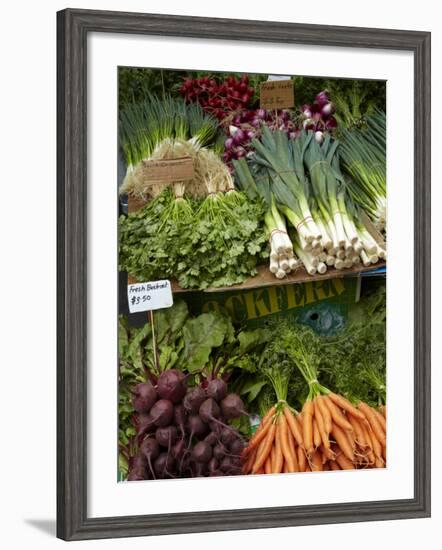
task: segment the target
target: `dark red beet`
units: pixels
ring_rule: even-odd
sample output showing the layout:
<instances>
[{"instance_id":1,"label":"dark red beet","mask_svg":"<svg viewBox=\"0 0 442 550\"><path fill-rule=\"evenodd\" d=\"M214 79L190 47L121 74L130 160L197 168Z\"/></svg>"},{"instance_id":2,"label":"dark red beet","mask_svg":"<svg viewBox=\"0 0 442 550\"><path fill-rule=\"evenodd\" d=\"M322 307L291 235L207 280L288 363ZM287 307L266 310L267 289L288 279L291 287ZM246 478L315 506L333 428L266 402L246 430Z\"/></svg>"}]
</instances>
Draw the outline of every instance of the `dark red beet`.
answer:
<instances>
[{"instance_id":1,"label":"dark red beet","mask_svg":"<svg viewBox=\"0 0 442 550\"><path fill-rule=\"evenodd\" d=\"M178 434L176 426L171 425L166 427L158 427L155 433L155 437L159 445L164 447L169 448L176 442Z\"/></svg>"},{"instance_id":2,"label":"dark red beet","mask_svg":"<svg viewBox=\"0 0 442 550\"><path fill-rule=\"evenodd\" d=\"M179 439L174 445L171 450L172 456L177 460L181 459L183 457L185 449L185 443L184 439Z\"/></svg>"},{"instance_id":3,"label":"dark red beet","mask_svg":"<svg viewBox=\"0 0 442 550\"><path fill-rule=\"evenodd\" d=\"M199 441L194 447L192 451L192 458L195 462L206 463L212 458L212 450L211 446L203 441Z\"/></svg>"},{"instance_id":4,"label":"dark red beet","mask_svg":"<svg viewBox=\"0 0 442 550\"><path fill-rule=\"evenodd\" d=\"M219 438L221 433L225 426L224 422L222 418L221 418L214 420L210 421L208 425L209 425L210 430L215 433L218 437Z\"/></svg>"},{"instance_id":5,"label":"dark red beet","mask_svg":"<svg viewBox=\"0 0 442 550\"><path fill-rule=\"evenodd\" d=\"M169 425L173 419L174 409L172 402L168 400L164 399L159 399L153 406L151 410L150 414L154 423L158 427L164 427Z\"/></svg>"},{"instance_id":6,"label":"dark red beet","mask_svg":"<svg viewBox=\"0 0 442 550\"><path fill-rule=\"evenodd\" d=\"M207 423L219 417L221 412L219 406L213 398L207 398L201 405L199 410L199 414L203 421Z\"/></svg>"},{"instance_id":7,"label":"dark red beet","mask_svg":"<svg viewBox=\"0 0 442 550\"><path fill-rule=\"evenodd\" d=\"M166 452L164 452L159 454L159 455L154 462L153 466L156 473L158 477L164 477L169 474L170 474L174 466L175 461L172 455Z\"/></svg>"},{"instance_id":8,"label":"dark red beet","mask_svg":"<svg viewBox=\"0 0 442 550\"><path fill-rule=\"evenodd\" d=\"M230 428L225 427L227 428L223 428L220 435L220 439L223 444L228 447L236 440L237 436L234 431Z\"/></svg>"},{"instance_id":9,"label":"dark red beet","mask_svg":"<svg viewBox=\"0 0 442 550\"><path fill-rule=\"evenodd\" d=\"M241 399L238 395L231 393L224 398L221 402L221 408L223 416L228 420L238 418L245 413L244 409L244 405Z\"/></svg>"},{"instance_id":10,"label":"dark red beet","mask_svg":"<svg viewBox=\"0 0 442 550\"><path fill-rule=\"evenodd\" d=\"M230 457L226 456L225 456L220 463L220 467L221 471L226 472L230 471L232 469L233 465L232 459Z\"/></svg>"},{"instance_id":11,"label":"dark red beet","mask_svg":"<svg viewBox=\"0 0 442 550\"><path fill-rule=\"evenodd\" d=\"M184 397L183 401L183 405L186 411L192 414L197 414L201 405L206 399L206 394L204 390L201 386L197 386L192 389L188 391Z\"/></svg>"},{"instance_id":12,"label":"dark red beet","mask_svg":"<svg viewBox=\"0 0 442 550\"><path fill-rule=\"evenodd\" d=\"M240 456L244 448L244 443L240 438L236 438L231 444L229 449L232 454L233 455Z\"/></svg>"},{"instance_id":13,"label":"dark red beet","mask_svg":"<svg viewBox=\"0 0 442 550\"><path fill-rule=\"evenodd\" d=\"M182 372L174 369L163 371L158 379L157 388L158 395L163 399L169 400L173 403L177 403L182 400L186 392L186 387L185 378Z\"/></svg>"},{"instance_id":14,"label":"dark red beet","mask_svg":"<svg viewBox=\"0 0 442 550\"><path fill-rule=\"evenodd\" d=\"M226 455L226 451L227 452L225 448L222 444L218 444L214 446L213 451L213 455L218 461L222 461Z\"/></svg>"},{"instance_id":15,"label":"dark red beet","mask_svg":"<svg viewBox=\"0 0 442 550\"><path fill-rule=\"evenodd\" d=\"M140 438L154 428L155 424L151 414L149 412L148 414L144 413L138 413L136 421L136 427L137 433Z\"/></svg>"},{"instance_id":16,"label":"dark red beet","mask_svg":"<svg viewBox=\"0 0 442 550\"><path fill-rule=\"evenodd\" d=\"M132 403L135 410L140 413L148 413L157 399L157 394L155 388L149 383L139 383L131 390L132 394Z\"/></svg>"},{"instance_id":17,"label":"dark red beet","mask_svg":"<svg viewBox=\"0 0 442 550\"><path fill-rule=\"evenodd\" d=\"M225 398L227 394L227 385L225 381L219 378L217 378L210 381L207 387L207 396L213 398L218 402Z\"/></svg>"},{"instance_id":18,"label":"dark red beet","mask_svg":"<svg viewBox=\"0 0 442 550\"><path fill-rule=\"evenodd\" d=\"M205 463L197 462L193 467L193 473L194 477L204 477L207 473L207 464Z\"/></svg>"},{"instance_id":19,"label":"dark red beet","mask_svg":"<svg viewBox=\"0 0 442 550\"><path fill-rule=\"evenodd\" d=\"M146 458L150 458L150 460L155 460L159 454L160 450L159 445L156 439L152 437L146 437L140 445L140 450L141 454L145 456Z\"/></svg>"},{"instance_id":20,"label":"dark red beet","mask_svg":"<svg viewBox=\"0 0 442 550\"><path fill-rule=\"evenodd\" d=\"M210 445L215 445L218 441L218 436L216 432L211 431L204 439L204 441Z\"/></svg>"},{"instance_id":21,"label":"dark red beet","mask_svg":"<svg viewBox=\"0 0 442 550\"><path fill-rule=\"evenodd\" d=\"M153 467L153 462L159 454L160 450L159 445L155 438L151 437L146 437L142 442L140 446L140 453L145 457L147 461L148 469L153 478L155 479L155 475Z\"/></svg>"},{"instance_id":22,"label":"dark red beet","mask_svg":"<svg viewBox=\"0 0 442 550\"><path fill-rule=\"evenodd\" d=\"M185 412L183 404L179 404L174 406L174 414L173 421L180 431L183 436L185 432Z\"/></svg>"},{"instance_id":23,"label":"dark red beet","mask_svg":"<svg viewBox=\"0 0 442 550\"><path fill-rule=\"evenodd\" d=\"M217 469L218 471L219 464L217 460L214 457L209 461L208 466L210 472L215 472Z\"/></svg>"},{"instance_id":24,"label":"dark red beet","mask_svg":"<svg viewBox=\"0 0 442 550\"><path fill-rule=\"evenodd\" d=\"M127 481L137 481L146 480L147 476L144 469L143 470L134 469L129 472L127 477Z\"/></svg>"},{"instance_id":25,"label":"dark red beet","mask_svg":"<svg viewBox=\"0 0 442 550\"><path fill-rule=\"evenodd\" d=\"M191 432L191 436L195 435L199 437L204 435L209 429L206 423L202 420L200 416L196 415L191 415L188 419L189 432Z\"/></svg>"},{"instance_id":26,"label":"dark red beet","mask_svg":"<svg viewBox=\"0 0 442 550\"><path fill-rule=\"evenodd\" d=\"M139 453L131 458L129 462L129 472L127 478L128 481L136 481L143 480L147 479L147 459L143 454Z\"/></svg>"}]
</instances>

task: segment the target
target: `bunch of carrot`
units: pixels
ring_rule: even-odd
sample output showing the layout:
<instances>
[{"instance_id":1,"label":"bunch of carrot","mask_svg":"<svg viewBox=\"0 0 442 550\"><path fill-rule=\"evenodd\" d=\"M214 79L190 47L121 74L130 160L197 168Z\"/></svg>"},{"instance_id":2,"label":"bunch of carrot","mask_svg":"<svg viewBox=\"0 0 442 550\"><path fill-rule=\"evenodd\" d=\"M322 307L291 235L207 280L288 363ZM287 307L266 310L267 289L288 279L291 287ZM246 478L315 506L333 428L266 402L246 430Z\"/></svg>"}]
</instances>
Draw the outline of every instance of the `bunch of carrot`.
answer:
<instances>
[{"instance_id":1,"label":"bunch of carrot","mask_svg":"<svg viewBox=\"0 0 442 550\"><path fill-rule=\"evenodd\" d=\"M303 440L307 458L312 470L329 470L385 467L386 455L386 420L384 414L361 401L356 406L342 396L329 391L317 394L312 398L307 398L301 411Z\"/></svg>"},{"instance_id":2,"label":"bunch of carrot","mask_svg":"<svg viewBox=\"0 0 442 550\"><path fill-rule=\"evenodd\" d=\"M377 410L362 402L355 406L342 396L338 395L323 388L324 392L306 400L301 413L297 413L284 401L280 401L267 412L243 453L243 474L282 473L385 467L386 453L386 409Z\"/></svg>"},{"instance_id":3,"label":"bunch of carrot","mask_svg":"<svg viewBox=\"0 0 442 550\"><path fill-rule=\"evenodd\" d=\"M306 467L306 455L303 440L302 429L295 413L283 399L274 405L263 418L256 432L243 452L243 474L276 473L289 473L305 471Z\"/></svg>"}]
</instances>

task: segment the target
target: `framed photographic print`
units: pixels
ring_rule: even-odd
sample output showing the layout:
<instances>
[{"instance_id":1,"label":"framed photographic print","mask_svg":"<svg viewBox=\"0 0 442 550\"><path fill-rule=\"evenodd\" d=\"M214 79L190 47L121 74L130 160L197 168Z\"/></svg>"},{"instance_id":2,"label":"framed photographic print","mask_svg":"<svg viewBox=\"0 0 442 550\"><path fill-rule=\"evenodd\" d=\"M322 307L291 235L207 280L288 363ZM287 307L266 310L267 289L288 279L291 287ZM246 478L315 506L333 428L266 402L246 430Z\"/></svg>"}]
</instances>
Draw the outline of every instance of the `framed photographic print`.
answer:
<instances>
[{"instance_id":1,"label":"framed photographic print","mask_svg":"<svg viewBox=\"0 0 442 550\"><path fill-rule=\"evenodd\" d=\"M71 540L424 517L430 515L430 33L67 9L58 13L58 520L58 537Z\"/></svg>"}]
</instances>

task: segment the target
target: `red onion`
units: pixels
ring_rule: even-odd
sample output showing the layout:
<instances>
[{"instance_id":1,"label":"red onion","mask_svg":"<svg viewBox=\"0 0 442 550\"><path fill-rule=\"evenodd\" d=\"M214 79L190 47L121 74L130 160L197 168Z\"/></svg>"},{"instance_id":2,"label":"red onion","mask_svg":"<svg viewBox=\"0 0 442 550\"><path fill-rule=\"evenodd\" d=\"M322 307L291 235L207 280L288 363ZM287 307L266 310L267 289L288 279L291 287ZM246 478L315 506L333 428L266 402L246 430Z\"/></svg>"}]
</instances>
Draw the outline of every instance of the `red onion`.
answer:
<instances>
[{"instance_id":1,"label":"red onion","mask_svg":"<svg viewBox=\"0 0 442 550\"><path fill-rule=\"evenodd\" d=\"M335 107L333 103L329 102L322 107L321 112L324 117L327 117L331 115L335 111Z\"/></svg>"},{"instance_id":2,"label":"red onion","mask_svg":"<svg viewBox=\"0 0 442 550\"><path fill-rule=\"evenodd\" d=\"M311 118L313 113L312 112L310 105L309 105L306 104L301 107L301 112L305 117L310 118Z\"/></svg>"},{"instance_id":3,"label":"red onion","mask_svg":"<svg viewBox=\"0 0 442 550\"><path fill-rule=\"evenodd\" d=\"M336 119L332 116L331 116L326 120L325 124L325 128L330 130L335 128L337 127L337 123Z\"/></svg>"},{"instance_id":4,"label":"red onion","mask_svg":"<svg viewBox=\"0 0 442 550\"><path fill-rule=\"evenodd\" d=\"M227 138L224 143L225 149L231 149L234 143L232 138Z\"/></svg>"},{"instance_id":5,"label":"red onion","mask_svg":"<svg viewBox=\"0 0 442 550\"><path fill-rule=\"evenodd\" d=\"M323 90L316 95L315 99L315 103L316 103L322 108L325 104L329 102L328 90Z\"/></svg>"}]
</instances>

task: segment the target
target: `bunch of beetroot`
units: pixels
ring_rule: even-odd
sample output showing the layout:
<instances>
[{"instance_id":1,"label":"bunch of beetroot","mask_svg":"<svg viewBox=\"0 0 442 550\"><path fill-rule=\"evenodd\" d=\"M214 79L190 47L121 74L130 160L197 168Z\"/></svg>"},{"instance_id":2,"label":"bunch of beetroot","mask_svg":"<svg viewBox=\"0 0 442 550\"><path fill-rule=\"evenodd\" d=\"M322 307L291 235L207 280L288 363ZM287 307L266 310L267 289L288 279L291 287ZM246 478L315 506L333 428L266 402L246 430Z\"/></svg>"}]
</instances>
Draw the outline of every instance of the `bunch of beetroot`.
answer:
<instances>
[{"instance_id":1,"label":"bunch of beetroot","mask_svg":"<svg viewBox=\"0 0 442 550\"><path fill-rule=\"evenodd\" d=\"M216 79L207 76L193 79L187 77L180 88L180 92L186 101L199 103L205 112L209 113L215 117L221 122L233 111L241 110L249 108L253 100L254 88L249 87L249 80L247 75L243 75L240 79L231 76L220 82Z\"/></svg>"},{"instance_id":2,"label":"bunch of beetroot","mask_svg":"<svg viewBox=\"0 0 442 550\"><path fill-rule=\"evenodd\" d=\"M132 481L137 480L191 477L236 475L241 473L241 455L244 445L241 435L227 422L245 414L243 402L236 394L228 393L227 383L217 377L206 384L187 389L185 374L177 370L171 369L163 372L159 377L155 387L150 382L137 384L132 390L134 408L136 412L134 420L137 432L138 452L130 458L128 480Z\"/></svg>"},{"instance_id":3,"label":"bunch of beetroot","mask_svg":"<svg viewBox=\"0 0 442 550\"><path fill-rule=\"evenodd\" d=\"M311 104L306 104L301 107L302 121L302 125L305 130L313 130L315 133L315 138L318 143L322 143L324 136L324 132L331 132L336 128L337 124L336 120L333 115L335 111L335 105L330 100L329 94L327 90L323 90L317 94L313 103Z\"/></svg>"},{"instance_id":4,"label":"bunch of beetroot","mask_svg":"<svg viewBox=\"0 0 442 550\"><path fill-rule=\"evenodd\" d=\"M290 138L295 138L300 132L295 123L288 110L268 111L264 109L257 109L255 110L245 110L231 117L230 123L226 129L228 136L224 143L224 148L223 159L226 164L230 165L232 159L238 159L245 156L252 149L251 142L254 138L260 138L262 134L262 128L266 126L273 130L281 130L287 133Z\"/></svg>"}]
</instances>

